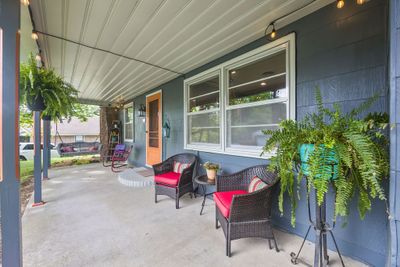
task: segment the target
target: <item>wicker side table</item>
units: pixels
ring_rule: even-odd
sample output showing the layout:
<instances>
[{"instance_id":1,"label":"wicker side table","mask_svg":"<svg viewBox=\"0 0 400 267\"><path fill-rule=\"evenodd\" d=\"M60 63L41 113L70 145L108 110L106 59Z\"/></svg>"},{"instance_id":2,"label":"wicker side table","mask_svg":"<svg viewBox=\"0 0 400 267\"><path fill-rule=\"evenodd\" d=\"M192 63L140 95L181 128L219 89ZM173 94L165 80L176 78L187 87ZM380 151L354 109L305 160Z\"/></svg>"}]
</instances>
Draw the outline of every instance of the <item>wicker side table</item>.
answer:
<instances>
[{"instance_id":1,"label":"wicker side table","mask_svg":"<svg viewBox=\"0 0 400 267\"><path fill-rule=\"evenodd\" d=\"M207 186L214 186L215 184L215 180L209 180L207 176L208 175L203 175L195 177L195 182L201 187L203 192L204 192L204 196L202 204L202 209L201 207L200 215L202 215L202 214L207 196L211 195L215 192L207 193L206 192Z\"/></svg>"}]
</instances>

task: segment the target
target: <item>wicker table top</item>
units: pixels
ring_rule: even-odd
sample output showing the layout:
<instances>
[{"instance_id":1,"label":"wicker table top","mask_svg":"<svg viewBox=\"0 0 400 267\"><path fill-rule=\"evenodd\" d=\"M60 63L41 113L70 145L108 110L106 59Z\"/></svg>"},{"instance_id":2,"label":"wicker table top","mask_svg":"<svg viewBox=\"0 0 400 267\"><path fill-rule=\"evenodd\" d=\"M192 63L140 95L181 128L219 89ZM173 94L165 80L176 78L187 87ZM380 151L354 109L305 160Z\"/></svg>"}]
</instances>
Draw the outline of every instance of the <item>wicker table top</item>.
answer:
<instances>
[{"instance_id":1,"label":"wicker table top","mask_svg":"<svg viewBox=\"0 0 400 267\"><path fill-rule=\"evenodd\" d=\"M203 175L195 177L195 182L202 185L215 185L215 179L213 180L209 180L207 176L208 175Z\"/></svg>"}]
</instances>

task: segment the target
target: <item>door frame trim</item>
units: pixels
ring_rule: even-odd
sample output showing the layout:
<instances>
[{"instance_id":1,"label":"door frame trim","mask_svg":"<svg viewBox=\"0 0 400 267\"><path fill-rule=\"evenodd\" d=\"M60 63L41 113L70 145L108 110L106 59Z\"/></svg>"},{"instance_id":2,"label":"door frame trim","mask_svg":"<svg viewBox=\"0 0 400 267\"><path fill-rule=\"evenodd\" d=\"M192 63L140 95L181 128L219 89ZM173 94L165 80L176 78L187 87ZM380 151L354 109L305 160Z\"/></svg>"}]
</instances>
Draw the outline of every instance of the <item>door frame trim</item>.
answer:
<instances>
[{"instance_id":1,"label":"door frame trim","mask_svg":"<svg viewBox=\"0 0 400 267\"><path fill-rule=\"evenodd\" d=\"M147 109L147 98L156 94L160 93L160 102L161 120L161 127L160 131L161 135L161 148L160 146L161 162L163 159L163 138L162 133L163 115L163 90L161 89L158 90L153 92L145 95L145 104ZM148 167L153 167L147 163L148 147L147 133L145 133L145 139L146 137L145 143L146 141L145 148L146 152L145 161L145 165ZM145 131L147 131L147 115L146 113Z\"/></svg>"}]
</instances>

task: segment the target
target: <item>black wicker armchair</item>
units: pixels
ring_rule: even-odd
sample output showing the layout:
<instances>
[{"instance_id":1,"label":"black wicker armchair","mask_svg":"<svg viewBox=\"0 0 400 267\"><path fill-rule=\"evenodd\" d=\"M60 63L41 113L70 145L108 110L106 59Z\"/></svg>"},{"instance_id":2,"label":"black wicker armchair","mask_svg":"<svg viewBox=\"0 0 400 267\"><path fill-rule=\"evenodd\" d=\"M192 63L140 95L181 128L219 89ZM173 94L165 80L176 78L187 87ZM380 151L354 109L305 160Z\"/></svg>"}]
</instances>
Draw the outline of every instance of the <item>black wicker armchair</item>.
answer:
<instances>
[{"instance_id":1,"label":"black wicker armchair","mask_svg":"<svg viewBox=\"0 0 400 267\"><path fill-rule=\"evenodd\" d=\"M157 195L166 195L176 200L176 209L179 209L179 198L185 194L193 192L193 183L192 179L195 168L197 163L197 159L196 155L188 153L181 153L183 154L178 154L171 157L161 163L153 165L155 184L155 203L157 203ZM181 172L174 172L174 165L176 163L188 165L186 168L182 168Z\"/></svg>"},{"instance_id":2,"label":"black wicker armchair","mask_svg":"<svg viewBox=\"0 0 400 267\"><path fill-rule=\"evenodd\" d=\"M275 189L278 179L277 175L268 171L266 165L261 165L248 168L234 174L219 176L217 178L217 191L214 195L216 206L216 228L219 229L218 222L221 224L226 238L226 256L231 257L231 241L242 238L255 237L268 239L270 249L272 249L271 240L273 240L276 251L279 252L276 240L273 233L270 219L272 202L271 200L273 191ZM254 175L258 177L269 185L260 190L251 193L247 193L248 187Z\"/></svg>"}]
</instances>

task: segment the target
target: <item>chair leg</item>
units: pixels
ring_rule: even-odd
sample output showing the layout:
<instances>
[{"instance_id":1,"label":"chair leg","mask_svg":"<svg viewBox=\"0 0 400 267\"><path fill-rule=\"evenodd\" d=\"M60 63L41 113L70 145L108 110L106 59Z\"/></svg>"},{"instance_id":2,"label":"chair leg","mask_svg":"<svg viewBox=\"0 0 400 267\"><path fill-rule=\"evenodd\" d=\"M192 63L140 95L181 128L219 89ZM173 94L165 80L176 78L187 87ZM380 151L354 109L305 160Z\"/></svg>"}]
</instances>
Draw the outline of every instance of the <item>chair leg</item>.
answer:
<instances>
[{"instance_id":1,"label":"chair leg","mask_svg":"<svg viewBox=\"0 0 400 267\"><path fill-rule=\"evenodd\" d=\"M155 203L157 203L157 193L155 191Z\"/></svg>"},{"instance_id":2,"label":"chair leg","mask_svg":"<svg viewBox=\"0 0 400 267\"><path fill-rule=\"evenodd\" d=\"M179 196L176 196L176 209L179 209Z\"/></svg>"},{"instance_id":3,"label":"chair leg","mask_svg":"<svg viewBox=\"0 0 400 267\"><path fill-rule=\"evenodd\" d=\"M217 230L219 227L218 222L218 218L217 213L218 211L216 206L215 222L215 226Z\"/></svg>"},{"instance_id":4,"label":"chair leg","mask_svg":"<svg viewBox=\"0 0 400 267\"><path fill-rule=\"evenodd\" d=\"M272 247L271 240L269 239L268 238L269 248L270 250L274 249Z\"/></svg>"},{"instance_id":5,"label":"chair leg","mask_svg":"<svg viewBox=\"0 0 400 267\"><path fill-rule=\"evenodd\" d=\"M230 232L230 226L229 222L227 228L226 243L226 256L231 257L231 247Z\"/></svg>"},{"instance_id":6,"label":"chair leg","mask_svg":"<svg viewBox=\"0 0 400 267\"><path fill-rule=\"evenodd\" d=\"M280 251L278 247L277 242L275 238L275 236L273 236L273 239L276 252L279 252Z\"/></svg>"}]
</instances>

